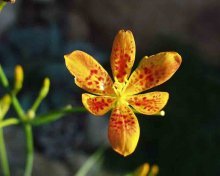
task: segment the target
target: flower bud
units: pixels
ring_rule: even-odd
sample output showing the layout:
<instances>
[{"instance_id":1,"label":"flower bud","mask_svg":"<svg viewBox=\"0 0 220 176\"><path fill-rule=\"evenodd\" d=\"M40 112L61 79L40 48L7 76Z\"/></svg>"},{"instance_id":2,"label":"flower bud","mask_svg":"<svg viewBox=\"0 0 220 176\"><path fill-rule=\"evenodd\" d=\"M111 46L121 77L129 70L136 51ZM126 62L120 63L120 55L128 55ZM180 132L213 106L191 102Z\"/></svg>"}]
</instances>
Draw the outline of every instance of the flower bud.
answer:
<instances>
[{"instance_id":1,"label":"flower bud","mask_svg":"<svg viewBox=\"0 0 220 176\"><path fill-rule=\"evenodd\" d=\"M1 100L0 98L0 120L3 118L8 111L11 103L11 99L9 95L5 95Z\"/></svg>"},{"instance_id":2,"label":"flower bud","mask_svg":"<svg viewBox=\"0 0 220 176\"><path fill-rule=\"evenodd\" d=\"M34 119L34 118L36 114L34 113L36 112L30 109L29 111L28 109L27 116L27 117L29 120Z\"/></svg>"},{"instance_id":3,"label":"flower bud","mask_svg":"<svg viewBox=\"0 0 220 176\"><path fill-rule=\"evenodd\" d=\"M7 88L9 85L8 80L6 76L2 67L1 66L0 64L0 82L3 86L3 87ZM0 10L1 12L1 8L0 6Z\"/></svg>"},{"instance_id":4,"label":"flower bud","mask_svg":"<svg viewBox=\"0 0 220 176\"><path fill-rule=\"evenodd\" d=\"M151 168L151 172L150 172L152 176L154 176L158 175L159 171L159 167L157 165L153 165Z\"/></svg>"},{"instance_id":5,"label":"flower bud","mask_svg":"<svg viewBox=\"0 0 220 176\"><path fill-rule=\"evenodd\" d=\"M146 176L148 174L150 167L151 166L147 163L145 163L142 165L135 171L134 176Z\"/></svg>"},{"instance_id":6,"label":"flower bud","mask_svg":"<svg viewBox=\"0 0 220 176\"><path fill-rule=\"evenodd\" d=\"M40 92L39 96L42 98L45 98L47 95L49 91L50 86L50 82L49 78L45 78L43 84L43 85Z\"/></svg>"},{"instance_id":7,"label":"flower bud","mask_svg":"<svg viewBox=\"0 0 220 176\"><path fill-rule=\"evenodd\" d=\"M14 73L14 77L15 79L14 88L15 92L16 92L20 91L23 85L23 79L24 77L23 70L22 66L18 65L15 67Z\"/></svg>"}]
</instances>

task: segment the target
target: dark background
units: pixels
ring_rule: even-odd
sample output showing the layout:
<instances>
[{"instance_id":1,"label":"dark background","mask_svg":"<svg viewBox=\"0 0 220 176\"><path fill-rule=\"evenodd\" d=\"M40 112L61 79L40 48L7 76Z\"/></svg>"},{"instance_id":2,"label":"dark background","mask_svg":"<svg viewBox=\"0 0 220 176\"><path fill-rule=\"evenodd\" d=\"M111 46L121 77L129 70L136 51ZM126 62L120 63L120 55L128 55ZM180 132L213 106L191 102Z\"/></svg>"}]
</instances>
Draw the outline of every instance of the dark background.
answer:
<instances>
[{"instance_id":1,"label":"dark background","mask_svg":"<svg viewBox=\"0 0 220 176\"><path fill-rule=\"evenodd\" d=\"M170 80L153 90L170 92L170 99L165 109L166 113L165 117L137 115L141 129L141 136L136 150L131 156L124 158L115 153L111 148L107 149L104 155L102 169L97 163L89 175L117 175L126 173L133 170L144 162L160 165L160 176L193 176L198 175L203 176L216 176L220 175L220 88L220 2L216 0L188 0L184 1L176 0L155 1L133 0L108 0L104 1L92 0L24 0L18 1L13 5L8 4L0 14L0 63L13 83L13 69L16 64L21 64L25 72L24 88L19 95L19 99L26 110L31 106L41 86L44 77L48 76L51 80L51 88L48 96L40 107L38 114L69 104L81 106L81 95L84 91L76 87L73 78L66 69L64 62L63 55L77 49L85 51L98 59L111 74L109 58L114 37L119 29L128 29L132 31L136 40L137 51L135 64L136 66L143 56L155 54L164 51L177 51L183 57L183 62L180 68ZM102 118L97 118L87 113L69 115L56 122L43 126L34 129L35 151L34 175L60 175L64 176L73 175L92 153L105 143L108 147L107 134L107 129L109 114ZM23 134L19 127L10 127L5 130L11 164L15 175L21 173L24 165Z\"/></svg>"}]
</instances>

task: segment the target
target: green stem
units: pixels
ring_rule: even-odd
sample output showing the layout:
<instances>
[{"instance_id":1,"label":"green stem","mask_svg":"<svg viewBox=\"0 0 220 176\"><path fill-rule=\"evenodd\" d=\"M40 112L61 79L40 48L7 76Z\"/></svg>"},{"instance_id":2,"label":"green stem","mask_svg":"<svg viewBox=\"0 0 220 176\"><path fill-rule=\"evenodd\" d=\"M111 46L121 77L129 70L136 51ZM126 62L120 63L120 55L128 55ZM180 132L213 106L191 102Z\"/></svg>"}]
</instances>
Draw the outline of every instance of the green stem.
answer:
<instances>
[{"instance_id":1,"label":"green stem","mask_svg":"<svg viewBox=\"0 0 220 176\"><path fill-rule=\"evenodd\" d=\"M43 99L46 97L49 91L50 86L50 82L49 78L46 77L44 80L42 87L40 90L38 95L35 101L30 109L30 111L36 112Z\"/></svg>"},{"instance_id":2,"label":"green stem","mask_svg":"<svg viewBox=\"0 0 220 176\"><path fill-rule=\"evenodd\" d=\"M17 98L14 93L11 93L12 103L14 107L14 108L18 115L21 120L25 121L26 119L25 118L25 114Z\"/></svg>"},{"instance_id":3,"label":"green stem","mask_svg":"<svg viewBox=\"0 0 220 176\"><path fill-rule=\"evenodd\" d=\"M74 108L68 107L66 107L59 110L57 110L41 115L36 117L32 120L29 122L33 125L36 126L49 123L51 122L59 119L65 115L72 113L86 112L86 109L82 107L72 107Z\"/></svg>"},{"instance_id":4,"label":"green stem","mask_svg":"<svg viewBox=\"0 0 220 176\"><path fill-rule=\"evenodd\" d=\"M6 127L7 126L16 125L20 123L20 121L16 118L9 118L0 122L0 128Z\"/></svg>"},{"instance_id":5,"label":"green stem","mask_svg":"<svg viewBox=\"0 0 220 176\"><path fill-rule=\"evenodd\" d=\"M30 109L35 112L36 112L39 106L43 99L42 97L38 96L34 103Z\"/></svg>"},{"instance_id":6,"label":"green stem","mask_svg":"<svg viewBox=\"0 0 220 176\"><path fill-rule=\"evenodd\" d=\"M33 136L32 130L32 126L29 124L24 124L24 128L26 137L26 154L27 152L26 160L25 171L24 176L31 176L33 166L34 154Z\"/></svg>"},{"instance_id":7,"label":"green stem","mask_svg":"<svg viewBox=\"0 0 220 176\"><path fill-rule=\"evenodd\" d=\"M10 171L8 162L6 149L4 139L3 130L4 129L0 128L0 155L1 159L2 171L4 176L10 176Z\"/></svg>"}]
</instances>

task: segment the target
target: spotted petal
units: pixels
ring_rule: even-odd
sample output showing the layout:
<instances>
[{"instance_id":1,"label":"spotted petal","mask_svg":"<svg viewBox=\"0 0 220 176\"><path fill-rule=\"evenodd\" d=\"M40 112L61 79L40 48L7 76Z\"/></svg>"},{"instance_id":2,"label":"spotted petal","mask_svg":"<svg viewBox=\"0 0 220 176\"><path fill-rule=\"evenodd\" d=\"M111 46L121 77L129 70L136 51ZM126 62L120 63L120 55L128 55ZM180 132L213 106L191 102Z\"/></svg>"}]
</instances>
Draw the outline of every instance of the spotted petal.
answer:
<instances>
[{"instance_id":1,"label":"spotted petal","mask_svg":"<svg viewBox=\"0 0 220 176\"><path fill-rule=\"evenodd\" d=\"M133 65L135 57L135 51L136 51L134 38L132 33L133 32L129 31L120 30L116 36L114 40L113 45L111 56L111 66L113 75L115 80L117 80L122 83L123 82L127 79L130 74L131 69Z\"/></svg>"},{"instance_id":2,"label":"spotted petal","mask_svg":"<svg viewBox=\"0 0 220 176\"><path fill-rule=\"evenodd\" d=\"M108 134L109 140L114 150L120 154L124 156L126 156L134 152L135 149L137 145L140 133L140 130L137 118L133 112L129 107L124 105L120 105L113 109L110 119Z\"/></svg>"},{"instance_id":3,"label":"spotted petal","mask_svg":"<svg viewBox=\"0 0 220 176\"><path fill-rule=\"evenodd\" d=\"M150 93L134 95L128 97L127 100L130 105L137 111L143 114L150 115L152 115L160 111L166 104L169 98L169 94L166 92L150 92Z\"/></svg>"},{"instance_id":4,"label":"spotted petal","mask_svg":"<svg viewBox=\"0 0 220 176\"><path fill-rule=\"evenodd\" d=\"M130 95L136 94L161 84L170 79L172 75L176 72L180 65L182 60L180 55L178 53L174 52L164 52L148 57L144 57L137 68L131 75L128 82L125 92L125 94Z\"/></svg>"},{"instance_id":5,"label":"spotted petal","mask_svg":"<svg viewBox=\"0 0 220 176\"><path fill-rule=\"evenodd\" d=\"M67 68L74 77L75 75L75 83L80 87L89 92L101 95L109 95L114 94L112 87L113 82L105 69L91 56L81 51L76 51L64 56Z\"/></svg>"},{"instance_id":6,"label":"spotted petal","mask_svg":"<svg viewBox=\"0 0 220 176\"><path fill-rule=\"evenodd\" d=\"M109 111L112 107L116 100L115 100L116 98L115 97L105 96L97 96L86 93L85 93L83 94L82 95L82 100L83 104L88 111L95 115L99 116L103 115Z\"/></svg>"}]
</instances>

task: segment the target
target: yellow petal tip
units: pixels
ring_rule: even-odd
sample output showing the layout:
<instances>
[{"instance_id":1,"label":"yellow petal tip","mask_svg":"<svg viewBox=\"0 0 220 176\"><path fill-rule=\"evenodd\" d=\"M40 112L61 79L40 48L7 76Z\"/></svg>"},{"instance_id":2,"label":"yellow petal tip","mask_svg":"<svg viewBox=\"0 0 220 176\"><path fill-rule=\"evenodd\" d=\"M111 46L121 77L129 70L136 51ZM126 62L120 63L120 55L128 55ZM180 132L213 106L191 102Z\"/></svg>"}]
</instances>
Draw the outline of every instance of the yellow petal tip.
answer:
<instances>
[{"instance_id":1,"label":"yellow petal tip","mask_svg":"<svg viewBox=\"0 0 220 176\"><path fill-rule=\"evenodd\" d=\"M114 149L116 152L124 157L126 157L130 155L134 152L134 150L130 151L123 151L119 149Z\"/></svg>"},{"instance_id":2,"label":"yellow petal tip","mask_svg":"<svg viewBox=\"0 0 220 176\"><path fill-rule=\"evenodd\" d=\"M176 52L167 52L165 53L169 56L167 57L173 57L177 64L178 63L180 65L182 61L182 57Z\"/></svg>"}]
</instances>

